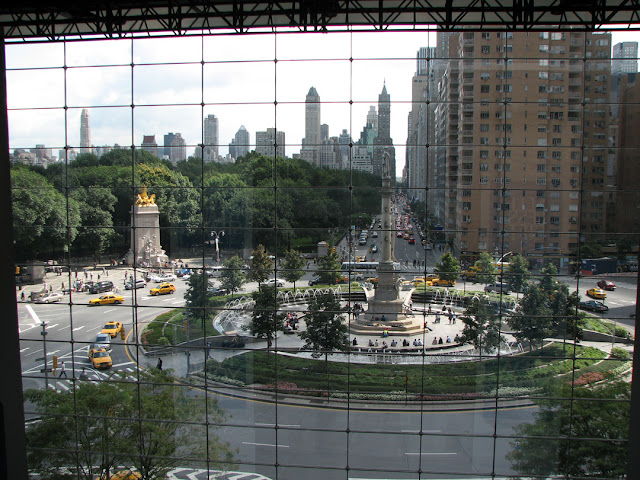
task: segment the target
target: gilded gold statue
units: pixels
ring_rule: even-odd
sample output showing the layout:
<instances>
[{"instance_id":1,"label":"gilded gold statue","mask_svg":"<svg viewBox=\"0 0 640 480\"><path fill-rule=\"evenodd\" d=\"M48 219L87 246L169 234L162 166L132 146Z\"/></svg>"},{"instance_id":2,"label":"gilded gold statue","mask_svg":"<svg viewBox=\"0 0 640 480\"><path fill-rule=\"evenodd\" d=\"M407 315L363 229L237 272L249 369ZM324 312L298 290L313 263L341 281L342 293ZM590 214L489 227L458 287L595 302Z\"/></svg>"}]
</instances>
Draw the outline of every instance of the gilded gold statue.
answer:
<instances>
[{"instance_id":1,"label":"gilded gold statue","mask_svg":"<svg viewBox=\"0 0 640 480\"><path fill-rule=\"evenodd\" d=\"M141 194L138 194L136 200L136 205L141 206L155 206L155 193L150 196L147 195L147 190L145 185L142 189L142 190Z\"/></svg>"}]
</instances>

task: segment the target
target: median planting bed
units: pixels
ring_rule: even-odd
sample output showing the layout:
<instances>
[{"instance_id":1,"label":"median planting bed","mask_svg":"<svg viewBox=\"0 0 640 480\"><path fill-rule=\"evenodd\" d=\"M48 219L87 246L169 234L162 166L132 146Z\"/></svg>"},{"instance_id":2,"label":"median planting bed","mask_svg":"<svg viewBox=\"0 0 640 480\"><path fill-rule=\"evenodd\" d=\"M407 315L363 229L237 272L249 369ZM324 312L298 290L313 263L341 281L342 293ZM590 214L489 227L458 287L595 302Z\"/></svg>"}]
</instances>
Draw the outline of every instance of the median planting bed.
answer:
<instances>
[{"instance_id":1,"label":"median planting bed","mask_svg":"<svg viewBox=\"0 0 640 480\"><path fill-rule=\"evenodd\" d=\"M513 395L534 394L556 383L570 382L588 372L598 372L605 378L625 361L618 359L605 359L606 354L598 349L552 344L530 353L481 361L474 360L441 364L375 365L352 364L326 361L322 359L312 360L260 351L248 352L220 362L207 361L207 373L218 378L226 377L247 386L261 388L286 390L292 393L325 396L339 396L347 392L358 395L407 393L417 396L427 397L431 395L470 398L495 394L496 387L501 389L500 394Z\"/></svg>"}]
</instances>

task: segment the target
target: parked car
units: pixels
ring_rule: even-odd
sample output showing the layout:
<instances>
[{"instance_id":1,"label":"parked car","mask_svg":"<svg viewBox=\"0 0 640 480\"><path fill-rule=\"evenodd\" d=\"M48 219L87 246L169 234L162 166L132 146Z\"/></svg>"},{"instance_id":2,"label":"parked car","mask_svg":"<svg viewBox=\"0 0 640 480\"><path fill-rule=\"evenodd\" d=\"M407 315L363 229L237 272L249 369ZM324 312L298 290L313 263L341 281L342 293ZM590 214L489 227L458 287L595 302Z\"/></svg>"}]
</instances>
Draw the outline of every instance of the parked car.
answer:
<instances>
[{"instance_id":1,"label":"parked car","mask_svg":"<svg viewBox=\"0 0 640 480\"><path fill-rule=\"evenodd\" d=\"M112 281L101 281L93 284L89 287L89 293L94 294L106 292L111 291L114 289L114 285Z\"/></svg>"},{"instance_id":2,"label":"parked car","mask_svg":"<svg viewBox=\"0 0 640 480\"><path fill-rule=\"evenodd\" d=\"M613 291L616 289L616 285L612 282L607 280L601 280L597 282L597 286L602 289L604 290Z\"/></svg>"},{"instance_id":3,"label":"parked car","mask_svg":"<svg viewBox=\"0 0 640 480\"><path fill-rule=\"evenodd\" d=\"M484 288L485 293L496 293L509 294L510 290L507 284L503 283L493 283L491 284L487 284Z\"/></svg>"},{"instance_id":4,"label":"parked car","mask_svg":"<svg viewBox=\"0 0 640 480\"><path fill-rule=\"evenodd\" d=\"M588 301L584 301L579 303L579 308L586 310L597 312L607 312L610 308L600 301L592 300Z\"/></svg>"},{"instance_id":5,"label":"parked car","mask_svg":"<svg viewBox=\"0 0 640 480\"><path fill-rule=\"evenodd\" d=\"M215 287L210 290L210 293L215 296L221 296L230 295L231 293L229 289L223 288L215 288Z\"/></svg>"},{"instance_id":6,"label":"parked car","mask_svg":"<svg viewBox=\"0 0 640 480\"><path fill-rule=\"evenodd\" d=\"M319 276L316 275L310 279L309 282L309 286L312 286L317 285L321 283L320 280Z\"/></svg>"},{"instance_id":7,"label":"parked car","mask_svg":"<svg viewBox=\"0 0 640 480\"><path fill-rule=\"evenodd\" d=\"M279 279L270 279L265 282L265 285L270 286L284 287L285 283L283 280Z\"/></svg>"},{"instance_id":8,"label":"parked car","mask_svg":"<svg viewBox=\"0 0 640 480\"><path fill-rule=\"evenodd\" d=\"M123 326L121 322L117 321L111 321L106 323L100 333L108 333L113 339L121 331Z\"/></svg>"},{"instance_id":9,"label":"parked car","mask_svg":"<svg viewBox=\"0 0 640 480\"><path fill-rule=\"evenodd\" d=\"M89 305L92 306L112 304L120 304L124 302L124 298L122 295L112 294L105 294L97 298L90 300Z\"/></svg>"},{"instance_id":10,"label":"parked car","mask_svg":"<svg viewBox=\"0 0 640 480\"><path fill-rule=\"evenodd\" d=\"M64 296L60 293L56 292L52 292L44 295L40 297L35 300L35 303L43 304L47 304L61 301L63 297Z\"/></svg>"},{"instance_id":11,"label":"parked car","mask_svg":"<svg viewBox=\"0 0 640 480\"><path fill-rule=\"evenodd\" d=\"M141 288L146 288L147 284L147 282L143 279L138 279L134 281L136 282L128 281L125 285L125 289L129 290Z\"/></svg>"},{"instance_id":12,"label":"parked car","mask_svg":"<svg viewBox=\"0 0 640 480\"><path fill-rule=\"evenodd\" d=\"M150 294L153 296L163 294L173 294L176 290L175 286L171 283L164 283L155 288L150 289Z\"/></svg>"},{"instance_id":13,"label":"parked car","mask_svg":"<svg viewBox=\"0 0 640 480\"><path fill-rule=\"evenodd\" d=\"M112 360L109 354L105 348L89 348L88 356L93 368L98 369L107 369L112 367Z\"/></svg>"},{"instance_id":14,"label":"parked car","mask_svg":"<svg viewBox=\"0 0 640 480\"><path fill-rule=\"evenodd\" d=\"M586 295L592 298L598 299L602 299L606 298L607 295L604 290L603 290L599 288L592 288L588 290L587 289Z\"/></svg>"}]
</instances>

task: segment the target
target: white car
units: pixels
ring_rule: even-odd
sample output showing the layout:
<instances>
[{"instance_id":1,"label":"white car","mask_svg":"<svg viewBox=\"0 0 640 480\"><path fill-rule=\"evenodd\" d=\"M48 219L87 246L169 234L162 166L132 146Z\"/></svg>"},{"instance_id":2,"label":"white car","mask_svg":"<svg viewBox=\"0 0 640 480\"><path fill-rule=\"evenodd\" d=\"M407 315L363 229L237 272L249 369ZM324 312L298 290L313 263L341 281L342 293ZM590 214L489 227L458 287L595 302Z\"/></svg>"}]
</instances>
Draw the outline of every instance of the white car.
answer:
<instances>
[{"instance_id":1,"label":"white car","mask_svg":"<svg viewBox=\"0 0 640 480\"><path fill-rule=\"evenodd\" d=\"M111 338L110 334L106 333L101 333L97 334L95 342L96 348L104 348L107 350L111 350L110 341L111 343Z\"/></svg>"},{"instance_id":2,"label":"white car","mask_svg":"<svg viewBox=\"0 0 640 480\"><path fill-rule=\"evenodd\" d=\"M151 276L151 280L156 283L163 283L176 281L177 279L176 275L170 274L162 274L158 275Z\"/></svg>"},{"instance_id":3,"label":"white car","mask_svg":"<svg viewBox=\"0 0 640 480\"><path fill-rule=\"evenodd\" d=\"M35 303L43 304L47 304L61 301L63 297L62 293L53 292L45 295L35 300Z\"/></svg>"},{"instance_id":4,"label":"white car","mask_svg":"<svg viewBox=\"0 0 640 480\"><path fill-rule=\"evenodd\" d=\"M270 279L265 282L265 285L270 286L284 287L285 283L283 280L279 279Z\"/></svg>"}]
</instances>

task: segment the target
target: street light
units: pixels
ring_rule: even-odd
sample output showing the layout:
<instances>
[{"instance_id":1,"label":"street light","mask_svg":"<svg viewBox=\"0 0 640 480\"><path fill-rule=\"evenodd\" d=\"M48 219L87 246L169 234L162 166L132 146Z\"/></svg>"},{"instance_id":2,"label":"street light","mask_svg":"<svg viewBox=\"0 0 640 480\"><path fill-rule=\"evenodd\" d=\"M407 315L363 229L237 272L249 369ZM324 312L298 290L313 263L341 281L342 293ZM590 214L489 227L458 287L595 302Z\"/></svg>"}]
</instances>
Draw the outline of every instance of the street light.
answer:
<instances>
[{"instance_id":1,"label":"street light","mask_svg":"<svg viewBox=\"0 0 640 480\"><path fill-rule=\"evenodd\" d=\"M215 231L211 231L210 235L211 239L210 243L211 245L211 241L215 241L215 246L217 258L217 262L219 263L220 261L219 240L219 238L225 235L224 231L217 232Z\"/></svg>"}]
</instances>

